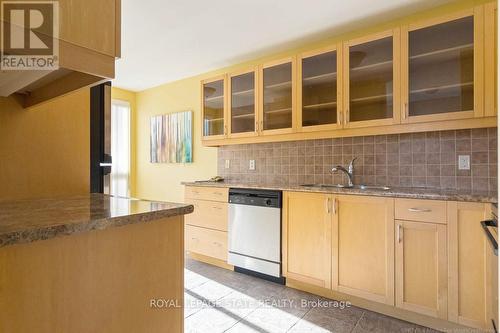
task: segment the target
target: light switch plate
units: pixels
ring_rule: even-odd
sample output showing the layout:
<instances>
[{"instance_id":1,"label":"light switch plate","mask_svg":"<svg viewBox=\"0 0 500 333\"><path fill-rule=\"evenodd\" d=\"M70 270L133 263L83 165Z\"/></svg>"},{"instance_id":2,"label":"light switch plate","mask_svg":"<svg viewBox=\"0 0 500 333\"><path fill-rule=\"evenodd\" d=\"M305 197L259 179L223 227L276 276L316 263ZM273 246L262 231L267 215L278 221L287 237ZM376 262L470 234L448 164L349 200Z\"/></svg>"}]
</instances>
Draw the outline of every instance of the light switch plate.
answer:
<instances>
[{"instance_id":1,"label":"light switch plate","mask_svg":"<svg viewBox=\"0 0 500 333\"><path fill-rule=\"evenodd\" d=\"M255 170L255 160L250 160L249 163L249 170Z\"/></svg>"},{"instance_id":2,"label":"light switch plate","mask_svg":"<svg viewBox=\"0 0 500 333\"><path fill-rule=\"evenodd\" d=\"M458 158L458 169L461 170L470 170L470 155L459 155Z\"/></svg>"},{"instance_id":3,"label":"light switch plate","mask_svg":"<svg viewBox=\"0 0 500 333\"><path fill-rule=\"evenodd\" d=\"M225 161L225 169L229 169L230 167L230 161L231 160L227 159Z\"/></svg>"}]
</instances>

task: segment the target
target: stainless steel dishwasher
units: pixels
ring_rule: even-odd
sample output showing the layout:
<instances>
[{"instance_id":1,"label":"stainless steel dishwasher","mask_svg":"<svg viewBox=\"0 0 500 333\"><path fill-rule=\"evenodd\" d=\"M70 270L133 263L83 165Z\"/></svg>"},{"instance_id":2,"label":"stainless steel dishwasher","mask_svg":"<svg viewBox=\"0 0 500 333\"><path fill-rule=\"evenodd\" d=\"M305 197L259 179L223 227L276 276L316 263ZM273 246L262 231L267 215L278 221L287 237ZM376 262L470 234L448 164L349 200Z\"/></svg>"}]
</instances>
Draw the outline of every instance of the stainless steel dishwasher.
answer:
<instances>
[{"instance_id":1,"label":"stainless steel dishwasher","mask_svg":"<svg viewBox=\"0 0 500 333\"><path fill-rule=\"evenodd\" d=\"M281 273L281 217L282 195L281 191L256 190L252 189L229 189L229 198L228 263L234 266L236 271L253 275L280 283L284 283Z\"/></svg>"}]
</instances>

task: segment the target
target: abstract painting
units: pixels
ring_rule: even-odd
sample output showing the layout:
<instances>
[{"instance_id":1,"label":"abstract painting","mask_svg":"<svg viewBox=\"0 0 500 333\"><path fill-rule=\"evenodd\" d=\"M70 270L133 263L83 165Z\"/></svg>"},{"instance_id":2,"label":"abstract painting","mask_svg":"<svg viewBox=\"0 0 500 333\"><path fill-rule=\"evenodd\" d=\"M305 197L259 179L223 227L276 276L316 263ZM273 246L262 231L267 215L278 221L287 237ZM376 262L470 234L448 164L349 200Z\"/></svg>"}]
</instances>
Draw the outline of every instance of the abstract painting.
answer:
<instances>
[{"instance_id":1,"label":"abstract painting","mask_svg":"<svg viewBox=\"0 0 500 333\"><path fill-rule=\"evenodd\" d=\"M151 117L150 128L150 159L151 163L192 163L192 111L181 112L155 116Z\"/></svg>"}]
</instances>

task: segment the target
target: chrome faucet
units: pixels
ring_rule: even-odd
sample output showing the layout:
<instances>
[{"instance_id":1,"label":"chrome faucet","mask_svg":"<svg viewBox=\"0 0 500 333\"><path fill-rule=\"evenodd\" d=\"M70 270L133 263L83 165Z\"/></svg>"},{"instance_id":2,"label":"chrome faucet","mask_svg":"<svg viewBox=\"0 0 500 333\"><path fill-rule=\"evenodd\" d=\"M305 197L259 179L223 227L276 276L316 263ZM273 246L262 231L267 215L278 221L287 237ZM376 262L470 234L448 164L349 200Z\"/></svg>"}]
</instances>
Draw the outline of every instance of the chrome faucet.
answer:
<instances>
[{"instance_id":1,"label":"chrome faucet","mask_svg":"<svg viewBox=\"0 0 500 333\"><path fill-rule=\"evenodd\" d=\"M348 176L348 187L352 187L354 186L353 179L354 165L354 161L358 158L356 157L350 161L347 169L340 165L335 166L332 168L332 172L342 171L343 172Z\"/></svg>"}]
</instances>

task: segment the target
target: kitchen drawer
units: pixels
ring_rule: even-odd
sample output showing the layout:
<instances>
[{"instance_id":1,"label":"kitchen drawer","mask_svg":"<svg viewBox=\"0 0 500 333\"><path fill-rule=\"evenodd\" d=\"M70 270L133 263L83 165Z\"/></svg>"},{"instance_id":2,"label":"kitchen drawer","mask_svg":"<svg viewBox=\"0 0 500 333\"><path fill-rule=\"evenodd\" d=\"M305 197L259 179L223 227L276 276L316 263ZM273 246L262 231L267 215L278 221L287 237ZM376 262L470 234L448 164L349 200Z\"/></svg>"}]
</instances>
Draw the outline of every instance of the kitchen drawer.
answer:
<instances>
[{"instance_id":1,"label":"kitchen drawer","mask_svg":"<svg viewBox=\"0 0 500 333\"><path fill-rule=\"evenodd\" d=\"M446 201L428 200L406 199L395 199L395 219L403 220L447 224L446 204Z\"/></svg>"},{"instance_id":2,"label":"kitchen drawer","mask_svg":"<svg viewBox=\"0 0 500 333\"><path fill-rule=\"evenodd\" d=\"M225 232L209 229L189 225L185 225L185 236L186 248L188 251L219 259L227 262L227 232Z\"/></svg>"},{"instance_id":3,"label":"kitchen drawer","mask_svg":"<svg viewBox=\"0 0 500 333\"><path fill-rule=\"evenodd\" d=\"M227 231L228 221L228 210L227 203L223 202L219 202L199 200L187 199L186 200L187 203L193 204L194 208L194 212L185 216L185 220L186 224L191 225L224 231Z\"/></svg>"},{"instance_id":4,"label":"kitchen drawer","mask_svg":"<svg viewBox=\"0 0 500 333\"><path fill-rule=\"evenodd\" d=\"M192 199L205 200L223 202L228 202L228 188L208 187L185 186L185 199Z\"/></svg>"}]
</instances>

